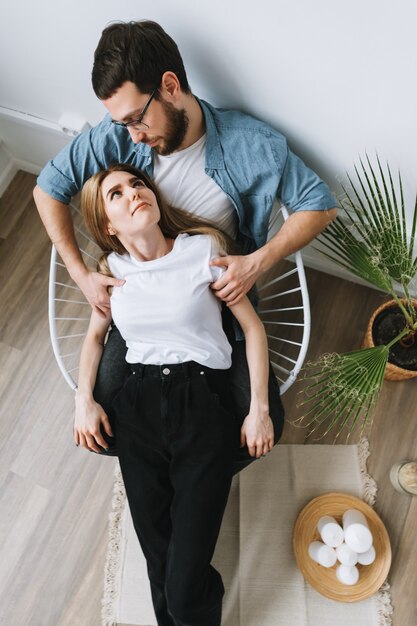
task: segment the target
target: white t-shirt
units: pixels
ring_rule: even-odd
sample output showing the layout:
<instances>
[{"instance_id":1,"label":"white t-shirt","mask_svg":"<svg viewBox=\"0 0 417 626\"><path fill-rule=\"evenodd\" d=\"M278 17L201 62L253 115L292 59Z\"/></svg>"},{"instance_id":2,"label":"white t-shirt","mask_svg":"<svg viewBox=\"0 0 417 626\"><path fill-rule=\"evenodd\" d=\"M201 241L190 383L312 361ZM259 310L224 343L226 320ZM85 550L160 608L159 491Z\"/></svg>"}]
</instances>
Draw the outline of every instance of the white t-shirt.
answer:
<instances>
[{"instance_id":1,"label":"white t-shirt","mask_svg":"<svg viewBox=\"0 0 417 626\"><path fill-rule=\"evenodd\" d=\"M214 296L209 286L224 270L209 265L210 259L220 255L209 235L197 235L179 234L175 240L172 250L164 256L150 261L140 261L128 254L122 255L111 253L108 257L109 266L114 276L127 280L123 286L114 288L110 299L113 320L126 342L128 348L126 359L128 363L161 364L181 363L192 360L215 369L228 369L231 365L231 347L223 330L220 301Z\"/></svg>"},{"instance_id":2,"label":"white t-shirt","mask_svg":"<svg viewBox=\"0 0 417 626\"><path fill-rule=\"evenodd\" d=\"M212 220L218 227L235 239L238 231L238 220L236 211L230 199L222 190L205 172L205 157L206 133L199 140L187 148L166 156L154 155L154 180L164 199L169 205L180 208L204 218Z\"/></svg>"}]
</instances>

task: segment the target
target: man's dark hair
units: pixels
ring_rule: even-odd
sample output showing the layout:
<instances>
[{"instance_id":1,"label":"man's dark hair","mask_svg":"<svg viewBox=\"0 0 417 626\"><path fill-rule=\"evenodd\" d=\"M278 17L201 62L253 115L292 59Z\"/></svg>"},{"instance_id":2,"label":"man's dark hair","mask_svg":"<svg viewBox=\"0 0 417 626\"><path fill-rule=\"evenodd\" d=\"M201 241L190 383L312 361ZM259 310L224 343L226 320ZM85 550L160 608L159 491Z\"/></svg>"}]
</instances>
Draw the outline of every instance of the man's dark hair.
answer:
<instances>
[{"instance_id":1,"label":"man's dark hair","mask_svg":"<svg viewBox=\"0 0 417 626\"><path fill-rule=\"evenodd\" d=\"M92 73L92 82L94 91L99 99L104 100L110 98L123 83L127 81L133 82L141 92L147 94L159 86L163 73L170 70L176 74L183 92L189 93L190 89L182 59L176 44L160 25L152 21L127 22L114 23L104 29L94 55L94 61Z\"/></svg>"}]
</instances>

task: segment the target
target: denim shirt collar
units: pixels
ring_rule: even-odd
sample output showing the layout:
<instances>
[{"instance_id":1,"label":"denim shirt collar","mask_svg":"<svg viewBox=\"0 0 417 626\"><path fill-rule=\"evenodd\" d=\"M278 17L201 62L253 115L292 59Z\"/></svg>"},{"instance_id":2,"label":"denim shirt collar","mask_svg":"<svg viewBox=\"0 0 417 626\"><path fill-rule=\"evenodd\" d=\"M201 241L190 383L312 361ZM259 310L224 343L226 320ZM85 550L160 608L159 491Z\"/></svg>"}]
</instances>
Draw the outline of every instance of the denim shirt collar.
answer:
<instances>
[{"instance_id":1,"label":"denim shirt collar","mask_svg":"<svg viewBox=\"0 0 417 626\"><path fill-rule=\"evenodd\" d=\"M138 155L144 158L148 158L152 156L152 148L151 148L146 144L141 142L137 144L136 143L135 150Z\"/></svg>"},{"instance_id":2,"label":"denim shirt collar","mask_svg":"<svg viewBox=\"0 0 417 626\"><path fill-rule=\"evenodd\" d=\"M214 122L211 105L195 96L195 97L203 112L204 116L207 140L206 149L206 168L211 169L225 169L224 159L217 128Z\"/></svg>"}]
</instances>

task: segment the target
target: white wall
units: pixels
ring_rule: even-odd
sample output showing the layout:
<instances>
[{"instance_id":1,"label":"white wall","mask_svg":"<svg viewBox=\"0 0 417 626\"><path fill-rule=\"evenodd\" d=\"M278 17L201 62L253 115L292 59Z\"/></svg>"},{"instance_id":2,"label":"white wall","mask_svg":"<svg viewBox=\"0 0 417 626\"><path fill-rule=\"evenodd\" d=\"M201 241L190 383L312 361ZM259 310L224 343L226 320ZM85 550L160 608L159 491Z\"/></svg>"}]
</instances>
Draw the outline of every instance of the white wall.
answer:
<instances>
[{"instance_id":1,"label":"white wall","mask_svg":"<svg viewBox=\"0 0 417 626\"><path fill-rule=\"evenodd\" d=\"M417 99L415 26L417 18L417 6L414 0L404 0L396 4L386 0L352 0L343 3L330 0L214 0L197 2L193 0L155 0L148 2L103 0L99 2L39 0L33 3L10 3L1 11L0 32L0 106L10 107L57 122L65 111L97 124L105 111L89 86L93 52L102 30L110 21L148 18L158 21L178 43L184 59L193 91L216 105L237 107L265 119L287 135L291 145L326 181L334 191L339 189L338 181L366 149L372 156L376 151L402 172L408 201L412 202L417 185ZM0 122L0 138L4 138L6 148L20 160L40 167L57 149L57 140L45 135L42 141L29 136L29 130L18 130L15 123L3 118Z\"/></svg>"}]
</instances>

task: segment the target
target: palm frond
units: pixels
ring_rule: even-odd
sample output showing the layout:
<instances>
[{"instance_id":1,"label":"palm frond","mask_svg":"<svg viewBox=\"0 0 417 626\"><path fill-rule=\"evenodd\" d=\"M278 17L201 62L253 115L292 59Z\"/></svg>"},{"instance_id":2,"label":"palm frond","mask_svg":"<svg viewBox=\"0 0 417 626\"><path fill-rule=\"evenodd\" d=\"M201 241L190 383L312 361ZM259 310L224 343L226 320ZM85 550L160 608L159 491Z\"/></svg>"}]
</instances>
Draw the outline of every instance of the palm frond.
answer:
<instances>
[{"instance_id":1,"label":"palm frond","mask_svg":"<svg viewBox=\"0 0 417 626\"><path fill-rule=\"evenodd\" d=\"M391 293L393 290L393 282L388 272L381 263L381 255L380 251L373 243L357 237L353 228L348 228L340 218L336 218L326 229L320 236L319 241L332 255L321 250L320 252L338 264L346 268L353 274L363 279L382 290Z\"/></svg>"},{"instance_id":2,"label":"palm frond","mask_svg":"<svg viewBox=\"0 0 417 626\"><path fill-rule=\"evenodd\" d=\"M392 294L394 281L407 288L417 273L417 259L414 255L414 247L417 224L417 198L415 206L411 231L411 237L407 236L407 225L401 176L397 177L399 190L397 191L388 163L386 176L377 155L378 176L370 160L366 154L366 165L360 158L360 168L354 167L360 188L358 188L348 174L348 179L353 192L353 196L344 188L345 197L343 207L345 214L345 221L339 218L330 224L318 239L334 256L328 257L350 270L353 274Z\"/></svg>"},{"instance_id":3,"label":"palm frond","mask_svg":"<svg viewBox=\"0 0 417 626\"><path fill-rule=\"evenodd\" d=\"M362 422L362 429L368 420L379 394L383 381L389 351L386 346L381 345L370 348L356 351L341 355L335 354L325 354L316 361L308 363L304 369L304 380L312 380L303 391L304 399L298 403L298 407L306 407L306 411L297 422L313 432L323 425L327 426L325 434L336 428L338 437L346 428L350 433L358 422Z\"/></svg>"}]
</instances>

